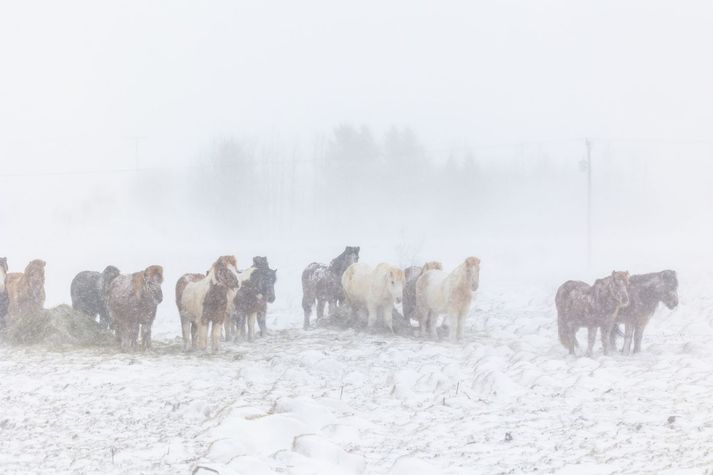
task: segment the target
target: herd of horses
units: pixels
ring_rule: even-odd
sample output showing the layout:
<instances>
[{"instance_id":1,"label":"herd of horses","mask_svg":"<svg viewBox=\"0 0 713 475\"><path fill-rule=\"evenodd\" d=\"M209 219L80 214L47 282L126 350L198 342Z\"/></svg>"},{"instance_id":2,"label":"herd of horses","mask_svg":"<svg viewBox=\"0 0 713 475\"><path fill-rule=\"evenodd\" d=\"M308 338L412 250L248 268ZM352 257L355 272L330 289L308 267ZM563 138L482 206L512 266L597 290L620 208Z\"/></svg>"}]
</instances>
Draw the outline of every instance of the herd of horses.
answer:
<instances>
[{"instance_id":1,"label":"herd of horses","mask_svg":"<svg viewBox=\"0 0 713 475\"><path fill-rule=\"evenodd\" d=\"M383 262L373 267L359 261L360 247L347 246L344 251L327 265L315 262L308 265L302 274L304 329L310 328L312 311L315 306L318 319L325 318L325 308L331 318L346 312L373 329L380 320L388 331L396 333L395 317L410 330L412 321L418 322L420 337L438 338L438 318L446 315L446 322L442 327L452 342L463 338L465 320L479 285L480 261L477 257L468 257L450 272L444 271L441 262L433 261L403 269ZM276 269L270 268L266 257L256 256L249 268L239 271L235 256L221 256L203 273L187 273L178 279L175 289L175 300L180 317L184 350L198 349L218 351L221 340L254 339L256 323L263 337L266 332L267 305L275 301ZM591 354L599 330L604 353L609 354L615 347L620 323L625 327L623 353L630 354L632 338L635 352L640 351L643 331L660 302L672 309L678 305L678 281L675 271L666 270L658 273L630 276L628 272L615 272L591 285L577 281L569 281L560 286L555 299L560 342L573 354L578 346L576 332L581 328L588 328L587 356ZM70 286L72 308L97 320L100 327L113 330L122 350L151 348L151 329L159 305L162 301L163 267L154 264L141 271L126 275L110 264L102 272L84 271L76 275ZM45 261L32 260L22 273L8 273L7 258L0 258L0 326L8 325L25 314L42 310L45 302ZM402 302L403 315L395 307Z\"/></svg>"}]
</instances>

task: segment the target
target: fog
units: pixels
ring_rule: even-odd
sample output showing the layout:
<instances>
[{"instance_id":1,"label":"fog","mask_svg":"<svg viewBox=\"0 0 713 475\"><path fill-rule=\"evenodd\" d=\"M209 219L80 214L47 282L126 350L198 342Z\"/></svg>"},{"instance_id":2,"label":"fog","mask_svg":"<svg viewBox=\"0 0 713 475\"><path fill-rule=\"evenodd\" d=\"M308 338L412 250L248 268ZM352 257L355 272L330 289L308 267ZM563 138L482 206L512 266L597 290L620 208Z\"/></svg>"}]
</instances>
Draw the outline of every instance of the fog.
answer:
<instances>
[{"instance_id":1,"label":"fog","mask_svg":"<svg viewBox=\"0 0 713 475\"><path fill-rule=\"evenodd\" d=\"M713 140L713 69L705 59L712 41L713 6L707 2L438 2L251 2L153 2L24 2L4 5L0 25L0 255L8 255L11 270L19 270L32 258L46 258L48 303L67 302L70 277L84 268L99 269L112 262L127 273L154 263L165 265L169 289L180 273L203 271L218 254L236 254L240 265L247 265L253 255L267 255L280 272L284 306L295 303L300 270L312 260L327 261L347 245L361 245L364 262L390 261L402 265L438 258L450 265L473 253L483 260L483 283L591 277L616 269L647 271L666 267L704 270L712 235L710 178ZM591 144L591 257L588 249L587 138Z\"/></svg>"}]
</instances>

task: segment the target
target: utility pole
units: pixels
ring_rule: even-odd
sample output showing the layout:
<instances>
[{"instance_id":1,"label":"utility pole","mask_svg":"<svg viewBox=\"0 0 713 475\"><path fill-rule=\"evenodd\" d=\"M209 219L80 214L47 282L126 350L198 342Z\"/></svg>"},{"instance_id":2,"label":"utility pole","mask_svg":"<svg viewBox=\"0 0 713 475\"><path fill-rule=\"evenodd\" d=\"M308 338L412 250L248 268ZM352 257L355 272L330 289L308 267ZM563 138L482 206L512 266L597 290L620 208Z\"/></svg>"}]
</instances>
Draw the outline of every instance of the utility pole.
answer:
<instances>
[{"instance_id":1,"label":"utility pole","mask_svg":"<svg viewBox=\"0 0 713 475\"><path fill-rule=\"evenodd\" d=\"M586 161L587 183L587 264L589 269L591 269L592 263L592 163L591 156L592 142L589 138L585 139L586 151Z\"/></svg>"}]
</instances>

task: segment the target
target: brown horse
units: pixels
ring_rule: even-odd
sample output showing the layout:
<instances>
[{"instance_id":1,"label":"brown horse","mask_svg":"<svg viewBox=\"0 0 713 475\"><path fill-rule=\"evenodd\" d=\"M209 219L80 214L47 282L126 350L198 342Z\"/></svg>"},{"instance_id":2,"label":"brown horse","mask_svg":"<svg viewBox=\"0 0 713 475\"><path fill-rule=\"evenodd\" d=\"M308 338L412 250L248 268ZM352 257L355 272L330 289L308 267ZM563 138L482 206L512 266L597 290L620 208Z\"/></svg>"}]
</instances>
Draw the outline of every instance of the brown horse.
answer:
<instances>
[{"instance_id":1,"label":"brown horse","mask_svg":"<svg viewBox=\"0 0 713 475\"><path fill-rule=\"evenodd\" d=\"M588 343L587 356L591 356L596 336L597 329L601 327L601 336L604 353L609 355L611 339L610 335L618 317L618 312L629 304L629 273L613 271L611 276L597 280L592 286L580 281L567 281L559 288L555 298L558 315L558 330L561 343L568 349L570 354L575 354L576 340L576 333L579 328L584 327L588 328Z\"/></svg>"},{"instance_id":2,"label":"brown horse","mask_svg":"<svg viewBox=\"0 0 713 475\"><path fill-rule=\"evenodd\" d=\"M8 314L11 318L27 312L34 312L42 309L45 301L45 292L44 288L45 278L45 262L41 260L33 260L26 267L24 273L11 273L7 274L5 285L8 297Z\"/></svg>"},{"instance_id":3,"label":"brown horse","mask_svg":"<svg viewBox=\"0 0 713 475\"><path fill-rule=\"evenodd\" d=\"M136 349L139 332L141 333L141 349L151 348L151 328L156 315L157 305L162 302L163 297L161 287L163 280L163 267L153 264L142 271L127 275L120 275L114 278L109 286L107 296L107 304L110 320L114 324L120 344L121 350Z\"/></svg>"}]
</instances>

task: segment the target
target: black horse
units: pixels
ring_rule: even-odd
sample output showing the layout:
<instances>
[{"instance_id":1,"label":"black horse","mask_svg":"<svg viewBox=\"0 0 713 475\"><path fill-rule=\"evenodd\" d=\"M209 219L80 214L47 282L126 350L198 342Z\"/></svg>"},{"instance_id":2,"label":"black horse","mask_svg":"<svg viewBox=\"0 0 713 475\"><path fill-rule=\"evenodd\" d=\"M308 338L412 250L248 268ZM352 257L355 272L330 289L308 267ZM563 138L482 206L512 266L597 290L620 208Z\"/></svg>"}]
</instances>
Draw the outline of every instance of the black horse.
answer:
<instances>
[{"instance_id":1,"label":"black horse","mask_svg":"<svg viewBox=\"0 0 713 475\"><path fill-rule=\"evenodd\" d=\"M242 336L246 337L246 322L248 327L247 337L250 342L254 339L255 329L255 320L257 320L260 330L260 336L265 336L267 331L266 324L266 312L268 303L273 303L275 299L274 287L276 280L276 269L270 269L266 257L256 256L253 260L253 266L243 273L250 273L249 279L242 281L234 299L234 311L231 318Z\"/></svg>"},{"instance_id":2,"label":"black horse","mask_svg":"<svg viewBox=\"0 0 713 475\"><path fill-rule=\"evenodd\" d=\"M328 266L318 263L310 263L303 272L302 277L303 296L302 303L304 314L304 329L308 329L310 324L310 317L313 305L317 301L317 318L323 318L325 304L329 303L329 314L335 314L337 305L342 303L344 296L341 283L342 273L352 264L358 262L360 247L347 246L341 254L330 262Z\"/></svg>"},{"instance_id":3,"label":"black horse","mask_svg":"<svg viewBox=\"0 0 713 475\"><path fill-rule=\"evenodd\" d=\"M83 271L77 274L71 283L70 291L71 295L73 309L80 311L94 318L98 315L100 324L105 328L109 328L111 323L106 304L106 295L110 284L120 273L119 269L109 264L102 273L91 271Z\"/></svg>"}]
</instances>

